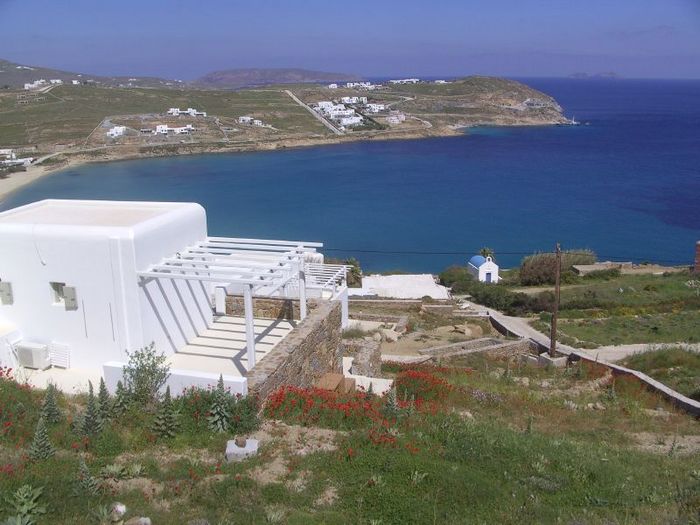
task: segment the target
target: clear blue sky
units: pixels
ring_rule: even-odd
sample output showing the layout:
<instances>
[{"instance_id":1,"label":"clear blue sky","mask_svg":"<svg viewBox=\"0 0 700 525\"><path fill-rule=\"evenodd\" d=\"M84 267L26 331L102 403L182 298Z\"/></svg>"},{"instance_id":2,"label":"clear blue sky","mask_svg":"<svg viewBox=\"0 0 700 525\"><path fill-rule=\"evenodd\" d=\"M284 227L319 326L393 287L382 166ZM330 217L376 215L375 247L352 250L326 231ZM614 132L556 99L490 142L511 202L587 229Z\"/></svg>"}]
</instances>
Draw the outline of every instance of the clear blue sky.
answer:
<instances>
[{"instance_id":1,"label":"clear blue sky","mask_svg":"<svg viewBox=\"0 0 700 525\"><path fill-rule=\"evenodd\" d=\"M516 76L565 76L575 72L615 71L626 77L667 77L700 78L700 0L347 0L342 2L309 0L0 0L0 59L98 74L151 75L191 79L213 70L241 67L298 67L371 76L400 75L443 75L486 74Z\"/></svg>"}]
</instances>

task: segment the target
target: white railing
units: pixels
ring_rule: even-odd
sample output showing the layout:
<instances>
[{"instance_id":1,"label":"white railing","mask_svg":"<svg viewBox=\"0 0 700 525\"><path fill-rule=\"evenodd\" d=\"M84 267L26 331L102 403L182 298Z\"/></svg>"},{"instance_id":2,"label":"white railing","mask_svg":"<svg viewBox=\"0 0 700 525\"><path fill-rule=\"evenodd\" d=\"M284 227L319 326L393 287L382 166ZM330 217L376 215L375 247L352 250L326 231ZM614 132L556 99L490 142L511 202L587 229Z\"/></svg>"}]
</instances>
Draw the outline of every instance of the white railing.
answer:
<instances>
[{"instance_id":1,"label":"white railing","mask_svg":"<svg viewBox=\"0 0 700 525\"><path fill-rule=\"evenodd\" d=\"M317 263L312 263L306 262L305 269L306 287L313 288L336 292L339 286L345 285L347 277L348 266L344 265Z\"/></svg>"}]
</instances>

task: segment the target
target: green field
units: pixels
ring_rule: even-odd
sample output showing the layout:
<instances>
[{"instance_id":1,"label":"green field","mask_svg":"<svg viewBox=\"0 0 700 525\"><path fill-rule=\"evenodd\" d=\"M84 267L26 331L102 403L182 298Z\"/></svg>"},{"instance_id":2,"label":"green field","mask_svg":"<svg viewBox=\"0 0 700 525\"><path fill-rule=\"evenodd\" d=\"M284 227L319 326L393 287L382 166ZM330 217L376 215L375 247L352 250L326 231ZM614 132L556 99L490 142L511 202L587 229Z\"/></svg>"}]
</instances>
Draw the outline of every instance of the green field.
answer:
<instances>
[{"instance_id":1,"label":"green field","mask_svg":"<svg viewBox=\"0 0 700 525\"><path fill-rule=\"evenodd\" d=\"M591 348L601 345L644 343L700 343L700 298L695 287L689 286L694 277L686 271L659 275L622 275L608 279L578 279L578 283L562 287L559 328L561 342L575 346ZM545 312L533 326L547 333L550 315ZM528 288L510 287L513 292L524 291Z\"/></svg>"},{"instance_id":2,"label":"green field","mask_svg":"<svg viewBox=\"0 0 700 525\"><path fill-rule=\"evenodd\" d=\"M59 396L61 421L48 425L49 441L58 451L46 460L26 456L46 393L0 378L0 466L0 491L10 501L22 485L43 489L36 502L47 511L36 516L36 524L106 524L106 512L115 500L127 505L127 517L149 516L155 524L206 520L213 524L254 523L322 524L417 523L576 523L585 524L630 523L695 523L700 505L700 473L697 462L700 430L695 420L679 412L633 381L618 379L605 383L604 370L593 365L562 370L537 369L472 355L444 368L425 366L412 369L386 363L382 372L397 379L397 400L364 394L344 395L311 389L282 388L271 396L260 420L247 401L224 396L229 410L227 431L213 431L210 420L215 395L210 391L193 391L174 401L179 426L173 437L160 437L154 429L163 406L150 409L133 401L125 413L110 412L101 429L84 438L79 422L86 410L86 396ZM254 434L263 440L260 455L239 463L226 463L221 456L227 439ZM10 505L4 505L0 519L13 515Z\"/></svg>"},{"instance_id":3,"label":"green field","mask_svg":"<svg viewBox=\"0 0 700 525\"><path fill-rule=\"evenodd\" d=\"M694 352L682 347L663 347L658 349L638 354L625 359L621 364L627 367L640 371L665 384L678 392L696 400L700 401L700 353Z\"/></svg>"},{"instance_id":4,"label":"green field","mask_svg":"<svg viewBox=\"0 0 700 525\"><path fill-rule=\"evenodd\" d=\"M143 114L163 114L170 107L193 107L208 112L209 116L233 119L243 115L251 115L262 119L285 133L304 134L326 134L327 130L303 108L296 104L284 93L278 90L244 90L235 92L194 90L120 88L58 86L46 94L46 101L17 106L16 93L3 93L0 97L0 144L7 146L34 144L78 143L84 141L96 126L107 116Z\"/></svg>"}]
</instances>

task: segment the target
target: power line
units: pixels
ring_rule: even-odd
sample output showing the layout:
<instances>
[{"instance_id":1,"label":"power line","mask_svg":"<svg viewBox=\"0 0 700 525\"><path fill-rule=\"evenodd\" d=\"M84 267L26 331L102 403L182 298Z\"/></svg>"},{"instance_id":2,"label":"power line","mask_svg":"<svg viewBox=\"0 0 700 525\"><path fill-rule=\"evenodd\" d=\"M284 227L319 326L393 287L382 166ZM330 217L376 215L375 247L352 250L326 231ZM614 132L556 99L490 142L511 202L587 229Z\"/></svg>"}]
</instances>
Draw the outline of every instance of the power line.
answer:
<instances>
[{"instance_id":1,"label":"power line","mask_svg":"<svg viewBox=\"0 0 700 525\"><path fill-rule=\"evenodd\" d=\"M469 256L469 254L478 253L480 249L472 250L450 251L432 251L410 250L389 250L367 249L333 248L324 248L323 252L330 252L361 253L371 254L392 255L423 255L427 256L444 255ZM691 264L691 260L649 258L648 256L612 255L600 254L596 254L598 259L603 259L620 262L629 261L646 261L648 260L659 263L678 264L680 265ZM527 256L539 253L555 253L553 252L538 251L520 252L508 252L494 251L498 255Z\"/></svg>"}]
</instances>

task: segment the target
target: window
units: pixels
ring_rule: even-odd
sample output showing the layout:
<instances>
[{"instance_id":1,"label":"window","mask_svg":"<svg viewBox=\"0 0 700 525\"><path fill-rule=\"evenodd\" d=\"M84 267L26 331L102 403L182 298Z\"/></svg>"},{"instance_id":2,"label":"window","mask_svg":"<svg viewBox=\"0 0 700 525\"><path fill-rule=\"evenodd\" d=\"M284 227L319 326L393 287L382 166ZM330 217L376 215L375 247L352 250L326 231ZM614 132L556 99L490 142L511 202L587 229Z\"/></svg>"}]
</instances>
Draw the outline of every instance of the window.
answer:
<instances>
[{"instance_id":1,"label":"window","mask_svg":"<svg viewBox=\"0 0 700 525\"><path fill-rule=\"evenodd\" d=\"M51 282L50 286L53 298L53 305L62 306L67 310L77 310L78 307L76 290L75 287L69 286L61 282Z\"/></svg>"},{"instance_id":2,"label":"window","mask_svg":"<svg viewBox=\"0 0 700 525\"><path fill-rule=\"evenodd\" d=\"M50 285L52 291L53 303L55 305L65 305L65 293L64 289L65 287L65 283L55 282L51 282Z\"/></svg>"},{"instance_id":3,"label":"window","mask_svg":"<svg viewBox=\"0 0 700 525\"><path fill-rule=\"evenodd\" d=\"M13 292L11 283L9 282L0 281L0 305L13 305Z\"/></svg>"}]
</instances>

